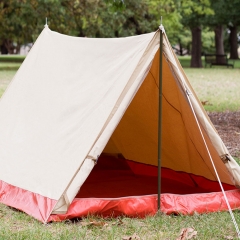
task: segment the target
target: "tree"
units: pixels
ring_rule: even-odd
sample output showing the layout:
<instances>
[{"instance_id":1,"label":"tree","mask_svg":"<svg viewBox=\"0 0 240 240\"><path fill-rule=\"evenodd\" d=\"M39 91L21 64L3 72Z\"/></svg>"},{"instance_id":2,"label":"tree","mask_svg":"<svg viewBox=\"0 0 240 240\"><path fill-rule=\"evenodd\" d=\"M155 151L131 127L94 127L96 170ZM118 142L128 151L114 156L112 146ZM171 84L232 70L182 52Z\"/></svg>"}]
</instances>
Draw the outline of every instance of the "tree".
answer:
<instances>
[{"instance_id":1,"label":"tree","mask_svg":"<svg viewBox=\"0 0 240 240\"><path fill-rule=\"evenodd\" d=\"M151 14L153 14L156 20L156 28L155 26L156 30L160 24L160 17L162 17L162 23L172 44L176 45L179 41L179 34L183 28L182 24L181 23L181 16L179 10L179 1L177 0L149 0L149 10Z\"/></svg>"},{"instance_id":2,"label":"tree","mask_svg":"<svg viewBox=\"0 0 240 240\"><path fill-rule=\"evenodd\" d=\"M153 14L149 13L149 5L143 0L135 0L123 2L122 0L106 0L104 1L94 0L11 0L0 0L0 44L2 53L17 53L21 45L30 42L34 42L39 33L42 29L45 22L45 18L48 17L48 24L52 30L55 30L61 33L80 36L95 37L117 37L140 34L155 30L156 22Z\"/></svg>"},{"instance_id":3,"label":"tree","mask_svg":"<svg viewBox=\"0 0 240 240\"><path fill-rule=\"evenodd\" d=\"M131 1L125 2L125 8L118 12L118 19L122 19L120 26L119 24L118 32L118 36L122 36L137 35L147 33L152 31L156 31L158 27L156 18L155 17L150 11L150 7L148 3L146 1L142 0L133 0Z\"/></svg>"},{"instance_id":4,"label":"tree","mask_svg":"<svg viewBox=\"0 0 240 240\"><path fill-rule=\"evenodd\" d=\"M121 37L145 33L157 30L160 24L160 16L163 16L165 29L168 31L168 35L171 40L177 41L176 32L181 28L180 17L178 10L178 0L133 0L129 1L119 0L105 0L101 1L97 0L0 0L0 42L2 53L17 53L21 45L31 42L34 42L45 23L45 18L48 17L48 24L51 29L66 34L79 36L96 37Z\"/></svg>"},{"instance_id":5,"label":"tree","mask_svg":"<svg viewBox=\"0 0 240 240\"><path fill-rule=\"evenodd\" d=\"M210 8L210 4L209 0L185 0L181 2L181 7L182 21L183 25L189 27L191 31L192 36L192 40L191 61L191 67L202 67L201 54L202 56L202 45L201 38L202 26L204 22L204 18L208 15L210 15L214 13L212 9Z\"/></svg>"},{"instance_id":6,"label":"tree","mask_svg":"<svg viewBox=\"0 0 240 240\"><path fill-rule=\"evenodd\" d=\"M34 42L39 33L42 29L44 25L45 21L45 16L49 18L52 26L58 31L63 32L67 29L66 27L67 23L65 20L65 15L64 10L61 5L60 1L56 0L2 0L0 3L0 37L1 53L18 53L21 45L31 42ZM66 25L61 24L65 23Z\"/></svg>"},{"instance_id":7,"label":"tree","mask_svg":"<svg viewBox=\"0 0 240 240\"><path fill-rule=\"evenodd\" d=\"M85 0L71 1L67 0L63 0L61 3L64 8L65 8L67 17L69 19L71 19L70 22L69 28L74 29L72 33L74 35L76 35L82 37L88 36L89 37L95 37L98 30L99 16L101 13L101 11L106 11L106 7L105 9L106 3L103 1L93 0L89 1Z\"/></svg>"},{"instance_id":8,"label":"tree","mask_svg":"<svg viewBox=\"0 0 240 240\"><path fill-rule=\"evenodd\" d=\"M230 58L233 59L238 59L238 50L237 52L238 46L237 36L238 30L237 32L239 25L240 27L240 13L239 15L240 9L240 5L238 0L232 0L231 3L225 4L224 11L225 21L227 22L229 30L230 30L229 38L230 48Z\"/></svg>"},{"instance_id":9,"label":"tree","mask_svg":"<svg viewBox=\"0 0 240 240\"><path fill-rule=\"evenodd\" d=\"M9 0L10 1L3 0L0 4L0 14L1 18L0 23L0 33L1 33L0 37L1 47L2 53L11 53L18 52L20 47L20 42L24 42L26 40L27 34L27 29L25 29L24 20L22 20L23 12L19 1Z\"/></svg>"},{"instance_id":10,"label":"tree","mask_svg":"<svg viewBox=\"0 0 240 240\"><path fill-rule=\"evenodd\" d=\"M225 13L225 9L226 1L224 0L211 0L211 6L214 11L214 15L208 15L206 19L206 24L213 30L215 34L215 39L214 37L215 43L215 53L219 55L225 54L224 45L224 29L226 25ZM224 59L220 58L219 61L224 60Z\"/></svg>"},{"instance_id":11,"label":"tree","mask_svg":"<svg viewBox=\"0 0 240 240\"><path fill-rule=\"evenodd\" d=\"M143 0L134 0L122 2L123 1L113 1L107 0L109 1L90 0L92 1L82 0L74 1L63 0L62 5L67 9L67 15L71 18L73 23L72 27L77 30L77 36L100 37L120 37L139 34L145 33L153 30L156 23L153 15L149 13L149 7L147 3Z\"/></svg>"}]
</instances>

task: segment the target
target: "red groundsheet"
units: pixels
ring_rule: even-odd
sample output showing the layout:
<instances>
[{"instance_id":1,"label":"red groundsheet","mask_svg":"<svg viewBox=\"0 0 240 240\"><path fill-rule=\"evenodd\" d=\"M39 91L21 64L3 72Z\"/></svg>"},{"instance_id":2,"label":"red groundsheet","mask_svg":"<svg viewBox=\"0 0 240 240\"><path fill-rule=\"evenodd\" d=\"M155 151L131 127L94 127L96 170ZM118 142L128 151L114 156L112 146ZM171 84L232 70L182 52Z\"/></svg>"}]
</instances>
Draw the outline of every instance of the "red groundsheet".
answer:
<instances>
[{"instance_id":1,"label":"red groundsheet","mask_svg":"<svg viewBox=\"0 0 240 240\"><path fill-rule=\"evenodd\" d=\"M29 191L16 187L5 182L0 180L0 203L2 203L20 210L25 212L39 220L39 221L46 222L49 216L57 202L57 201Z\"/></svg>"},{"instance_id":2,"label":"red groundsheet","mask_svg":"<svg viewBox=\"0 0 240 240\"><path fill-rule=\"evenodd\" d=\"M58 215L51 215L48 221L59 221L70 218L85 216L89 214L96 214L104 216L113 216L126 215L134 217L143 217L147 215L154 215L157 211L157 167L138 163L132 161L105 156L101 156L98 162L77 195L66 214ZM195 211L200 213L227 210L227 206L224 199L218 182L212 181L202 177L182 172L177 172L166 168L162 168L161 173L161 211L169 214L173 213L190 214L194 213ZM223 184L225 190L232 208L240 208L240 192L233 185Z\"/></svg>"},{"instance_id":3,"label":"red groundsheet","mask_svg":"<svg viewBox=\"0 0 240 240\"><path fill-rule=\"evenodd\" d=\"M138 163L123 159L119 159L108 157L101 157L84 184L76 197L79 198L87 198L91 197L100 198L114 198L130 196L139 196L144 195L157 194L157 188L158 184L157 175L157 167ZM221 191L218 182L208 180L206 178L182 172L177 172L166 168L162 168L161 173L161 192L164 193L185 194L214 192ZM235 189L235 187L230 185L224 184L224 189L227 190Z\"/></svg>"}]
</instances>

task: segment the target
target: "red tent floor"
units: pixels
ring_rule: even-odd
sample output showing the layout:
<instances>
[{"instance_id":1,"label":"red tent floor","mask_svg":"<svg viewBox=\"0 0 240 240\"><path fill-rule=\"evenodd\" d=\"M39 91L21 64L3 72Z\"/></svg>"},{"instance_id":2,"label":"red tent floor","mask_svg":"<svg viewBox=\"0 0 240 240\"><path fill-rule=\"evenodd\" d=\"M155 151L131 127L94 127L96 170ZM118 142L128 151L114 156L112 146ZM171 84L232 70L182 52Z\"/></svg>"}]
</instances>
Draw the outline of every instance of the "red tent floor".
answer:
<instances>
[{"instance_id":1,"label":"red tent floor","mask_svg":"<svg viewBox=\"0 0 240 240\"><path fill-rule=\"evenodd\" d=\"M105 216L113 216L126 215L132 217L143 217L147 215L154 215L157 211L157 167L143 164L128 160L116 158L108 156L101 156L96 165L77 195L66 214L55 215L51 215L48 221L60 221L66 219L86 216L90 214ZM166 168L162 168L161 173L161 211L168 214L174 213L191 214L195 212L202 213L227 210L227 206L224 199L218 183L199 176L182 172L178 172ZM231 207L235 209L240 207L240 191L231 185L223 184L227 196Z\"/></svg>"}]
</instances>

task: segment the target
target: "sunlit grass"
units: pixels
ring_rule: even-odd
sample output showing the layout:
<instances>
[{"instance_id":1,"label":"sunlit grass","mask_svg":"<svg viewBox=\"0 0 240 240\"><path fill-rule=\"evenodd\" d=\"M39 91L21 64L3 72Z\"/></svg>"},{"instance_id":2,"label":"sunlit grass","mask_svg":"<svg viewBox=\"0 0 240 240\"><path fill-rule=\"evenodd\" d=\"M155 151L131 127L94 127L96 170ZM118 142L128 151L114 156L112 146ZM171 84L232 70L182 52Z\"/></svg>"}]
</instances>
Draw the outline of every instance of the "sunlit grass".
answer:
<instances>
[{"instance_id":1,"label":"sunlit grass","mask_svg":"<svg viewBox=\"0 0 240 240\"><path fill-rule=\"evenodd\" d=\"M179 61L180 61L182 66L185 68L189 68L190 66L191 60L191 56L178 56ZM240 68L240 59L236 60L228 59L228 63L233 64L235 69L238 68ZM223 69L227 69L227 66L212 66L212 69L221 68ZM202 66L205 67L205 63L204 56L202 56ZM208 66L207 64L207 68L210 68L209 64Z\"/></svg>"},{"instance_id":2,"label":"sunlit grass","mask_svg":"<svg viewBox=\"0 0 240 240\"><path fill-rule=\"evenodd\" d=\"M200 215L195 213L193 216L171 215L170 216L163 214L157 215L153 217L147 217L143 219L131 218L127 218L127 217L108 219L90 216L76 221L69 221L57 223L52 223L44 225L26 214L12 209L1 204L0 205L0 239L50 239L95 239L117 239L121 240L125 237L129 237L128 239L135 234L142 239L156 240L155 239L163 240L167 239L172 240L176 240L180 233L181 229L190 227L195 229L197 232L197 236L195 239L217 240L222 239L228 239L225 237L234 237L236 240L236 235L235 230L228 212L205 214ZM237 222L240 222L240 216L237 210L234 214Z\"/></svg>"},{"instance_id":3,"label":"sunlit grass","mask_svg":"<svg viewBox=\"0 0 240 240\"><path fill-rule=\"evenodd\" d=\"M0 62L0 70L15 70L19 69L19 68L21 64L21 63L10 62L8 63L4 62Z\"/></svg>"},{"instance_id":4,"label":"sunlit grass","mask_svg":"<svg viewBox=\"0 0 240 240\"><path fill-rule=\"evenodd\" d=\"M19 63L23 62L26 56L15 54L17 55L12 54L10 55L0 55L0 62L19 62Z\"/></svg>"},{"instance_id":5,"label":"sunlit grass","mask_svg":"<svg viewBox=\"0 0 240 240\"><path fill-rule=\"evenodd\" d=\"M186 74L196 93L201 102L205 102L204 108L208 111L217 111L219 112L228 110L233 111L240 110L240 99L239 95L240 89L240 69L196 69L192 69L188 68L184 69Z\"/></svg>"},{"instance_id":6,"label":"sunlit grass","mask_svg":"<svg viewBox=\"0 0 240 240\"><path fill-rule=\"evenodd\" d=\"M16 70L7 71L5 69L4 71L0 71L0 98L4 92L13 78L16 72Z\"/></svg>"},{"instance_id":7,"label":"sunlit grass","mask_svg":"<svg viewBox=\"0 0 240 240\"><path fill-rule=\"evenodd\" d=\"M240 89L240 69L204 69L197 69L185 68L185 72L197 95L201 102L205 103L204 108L208 111L224 111L228 110L233 111L240 110L240 99L239 95ZM0 97L10 82L16 72L17 71L0 71Z\"/></svg>"},{"instance_id":8,"label":"sunlit grass","mask_svg":"<svg viewBox=\"0 0 240 240\"><path fill-rule=\"evenodd\" d=\"M235 161L240 165L240 159L236 157L234 157Z\"/></svg>"}]
</instances>

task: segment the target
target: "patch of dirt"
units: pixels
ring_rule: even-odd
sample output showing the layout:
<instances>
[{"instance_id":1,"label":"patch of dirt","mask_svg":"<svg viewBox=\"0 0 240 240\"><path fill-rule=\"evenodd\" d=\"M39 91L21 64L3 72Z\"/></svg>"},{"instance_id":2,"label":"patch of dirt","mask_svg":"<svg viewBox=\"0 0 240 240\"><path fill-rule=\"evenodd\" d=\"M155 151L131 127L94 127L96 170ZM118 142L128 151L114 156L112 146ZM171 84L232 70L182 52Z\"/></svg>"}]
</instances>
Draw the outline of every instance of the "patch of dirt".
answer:
<instances>
[{"instance_id":1,"label":"patch of dirt","mask_svg":"<svg viewBox=\"0 0 240 240\"><path fill-rule=\"evenodd\" d=\"M240 111L234 112L230 112L226 111L228 112L209 112L208 114L211 120L219 134L229 151L232 156L240 159Z\"/></svg>"}]
</instances>

